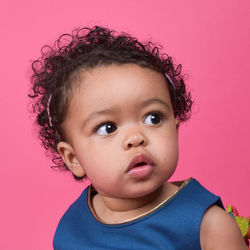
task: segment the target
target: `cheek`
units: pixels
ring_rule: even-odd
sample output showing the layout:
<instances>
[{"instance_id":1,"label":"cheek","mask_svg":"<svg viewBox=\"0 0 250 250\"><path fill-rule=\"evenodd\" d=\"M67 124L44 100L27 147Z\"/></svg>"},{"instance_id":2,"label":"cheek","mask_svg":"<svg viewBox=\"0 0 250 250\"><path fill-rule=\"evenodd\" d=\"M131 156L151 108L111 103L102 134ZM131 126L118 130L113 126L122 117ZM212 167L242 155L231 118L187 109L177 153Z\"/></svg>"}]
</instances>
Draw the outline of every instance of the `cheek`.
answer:
<instances>
[{"instance_id":1,"label":"cheek","mask_svg":"<svg viewBox=\"0 0 250 250\"><path fill-rule=\"evenodd\" d=\"M116 163L118 159L115 159L116 154L113 150L109 150L108 146L99 147L88 145L88 146L80 158L81 158L80 162L85 171L86 174L90 180L96 182L101 181L104 179L109 180L114 173L112 173L112 170Z\"/></svg>"},{"instance_id":2,"label":"cheek","mask_svg":"<svg viewBox=\"0 0 250 250\"><path fill-rule=\"evenodd\" d=\"M162 175L169 179L175 171L178 163L179 154L178 143L177 139L173 140L162 140L161 143L162 143L157 153L160 160L160 164L163 168L162 169Z\"/></svg>"},{"instance_id":3,"label":"cheek","mask_svg":"<svg viewBox=\"0 0 250 250\"><path fill-rule=\"evenodd\" d=\"M173 133L163 135L158 137L155 142L157 153L161 159L162 158L165 161L169 162L173 162L173 165L176 161L177 163L179 153L178 144L178 138L177 133L173 132Z\"/></svg>"}]
</instances>

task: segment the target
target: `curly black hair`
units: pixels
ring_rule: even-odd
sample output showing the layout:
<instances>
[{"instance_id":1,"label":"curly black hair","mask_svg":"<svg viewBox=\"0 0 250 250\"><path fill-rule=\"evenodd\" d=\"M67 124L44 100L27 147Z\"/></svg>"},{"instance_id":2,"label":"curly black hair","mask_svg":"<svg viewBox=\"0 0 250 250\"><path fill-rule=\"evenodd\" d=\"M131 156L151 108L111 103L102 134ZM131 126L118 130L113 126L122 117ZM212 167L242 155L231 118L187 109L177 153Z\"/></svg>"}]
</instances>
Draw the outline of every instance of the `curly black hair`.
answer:
<instances>
[{"instance_id":1,"label":"curly black hair","mask_svg":"<svg viewBox=\"0 0 250 250\"><path fill-rule=\"evenodd\" d=\"M53 46L46 45L42 47L40 58L32 62L32 68L33 72L31 76L32 92L29 96L32 100L32 112L36 114L36 119L39 129L39 137L43 146L51 155L54 164L53 168L64 170L68 170L57 150L57 146L60 141L65 139L61 126L67 114L68 106L72 93L72 86L74 81L74 77L80 69L89 69L103 65L133 63L156 71L166 76L166 83L168 84L175 117L183 122L189 119L191 114L191 108L193 103L190 92L187 91L181 72L181 65L174 65L171 57L164 53L160 53L162 48L149 41L142 43L135 38L126 33L120 33L103 27L95 26L92 28L83 28L73 30L72 34L63 34L55 42ZM73 175L76 180L83 179Z\"/></svg>"}]
</instances>

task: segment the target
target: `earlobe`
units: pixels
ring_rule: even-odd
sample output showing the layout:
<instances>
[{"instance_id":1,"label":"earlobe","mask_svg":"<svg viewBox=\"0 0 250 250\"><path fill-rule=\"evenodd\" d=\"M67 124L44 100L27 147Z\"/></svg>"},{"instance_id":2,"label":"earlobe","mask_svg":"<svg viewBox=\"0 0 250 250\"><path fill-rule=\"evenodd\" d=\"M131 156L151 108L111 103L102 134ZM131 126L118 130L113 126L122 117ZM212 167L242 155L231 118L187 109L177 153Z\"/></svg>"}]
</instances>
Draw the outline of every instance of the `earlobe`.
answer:
<instances>
[{"instance_id":1,"label":"earlobe","mask_svg":"<svg viewBox=\"0 0 250 250\"><path fill-rule=\"evenodd\" d=\"M77 156L73 148L69 143L62 141L58 143L57 148L58 151L62 158L64 162L72 173L77 176L79 177L83 177L85 175L84 170L79 161L78 160Z\"/></svg>"}]
</instances>

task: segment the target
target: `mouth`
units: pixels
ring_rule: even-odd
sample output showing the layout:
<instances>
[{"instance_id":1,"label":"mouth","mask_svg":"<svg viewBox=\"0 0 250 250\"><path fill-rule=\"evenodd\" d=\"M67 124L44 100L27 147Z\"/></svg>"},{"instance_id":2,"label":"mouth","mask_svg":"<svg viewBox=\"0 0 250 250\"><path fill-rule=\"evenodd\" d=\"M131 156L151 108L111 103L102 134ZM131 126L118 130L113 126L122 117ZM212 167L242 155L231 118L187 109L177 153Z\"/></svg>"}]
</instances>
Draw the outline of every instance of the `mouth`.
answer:
<instances>
[{"instance_id":1,"label":"mouth","mask_svg":"<svg viewBox=\"0 0 250 250\"><path fill-rule=\"evenodd\" d=\"M155 164L152 159L148 156L144 154L137 154L139 155L135 155L131 160L129 164L126 172L131 176L133 177L140 178L148 176L151 174L153 167Z\"/></svg>"}]
</instances>

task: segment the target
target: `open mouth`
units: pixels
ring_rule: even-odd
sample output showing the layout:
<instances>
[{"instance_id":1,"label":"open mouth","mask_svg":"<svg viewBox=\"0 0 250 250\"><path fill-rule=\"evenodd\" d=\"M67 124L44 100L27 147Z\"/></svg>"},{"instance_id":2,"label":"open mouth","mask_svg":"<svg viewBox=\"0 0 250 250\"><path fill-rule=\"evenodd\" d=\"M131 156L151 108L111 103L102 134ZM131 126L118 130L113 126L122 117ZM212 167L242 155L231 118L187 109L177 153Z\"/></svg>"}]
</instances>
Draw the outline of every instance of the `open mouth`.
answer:
<instances>
[{"instance_id":1,"label":"open mouth","mask_svg":"<svg viewBox=\"0 0 250 250\"><path fill-rule=\"evenodd\" d=\"M148 165L149 165L153 166L154 164L153 160L148 156L144 154L137 154L139 155L135 155L130 161L128 166L127 171L129 171L134 168L143 166Z\"/></svg>"},{"instance_id":2,"label":"open mouth","mask_svg":"<svg viewBox=\"0 0 250 250\"><path fill-rule=\"evenodd\" d=\"M144 154L137 154L139 155L135 155L131 160L129 164L126 172L132 177L135 178L147 178L152 172L155 164L152 159L148 156Z\"/></svg>"},{"instance_id":3,"label":"open mouth","mask_svg":"<svg viewBox=\"0 0 250 250\"><path fill-rule=\"evenodd\" d=\"M143 166L148 164L145 162L140 162L136 164L135 164L133 168L134 168L138 167Z\"/></svg>"}]
</instances>

